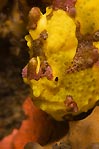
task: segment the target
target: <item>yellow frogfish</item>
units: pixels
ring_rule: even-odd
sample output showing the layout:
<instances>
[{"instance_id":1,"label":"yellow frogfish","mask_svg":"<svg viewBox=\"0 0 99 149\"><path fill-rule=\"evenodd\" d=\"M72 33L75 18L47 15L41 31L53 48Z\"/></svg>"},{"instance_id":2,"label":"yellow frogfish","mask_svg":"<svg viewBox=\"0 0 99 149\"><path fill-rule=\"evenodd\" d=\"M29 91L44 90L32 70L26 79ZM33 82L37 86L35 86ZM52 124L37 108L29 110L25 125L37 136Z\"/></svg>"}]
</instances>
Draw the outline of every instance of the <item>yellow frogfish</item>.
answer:
<instances>
[{"instance_id":1,"label":"yellow frogfish","mask_svg":"<svg viewBox=\"0 0 99 149\"><path fill-rule=\"evenodd\" d=\"M29 21L28 26L29 34L25 36L26 41L29 48L30 59L28 63L22 71L22 75L26 83L30 85L31 89L31 94L34 104L41 109L49 114L55 119L60 121L69 116L74 116L78 115L83 112L87 112L88 110L92 108L99 99L99 37L99 5L99 0L94 1L92 0L54 0L51 6L46 8L46 11L43 15L38 7L34 7L30 10L29 15Z\"/></svg>"}]
</instances>

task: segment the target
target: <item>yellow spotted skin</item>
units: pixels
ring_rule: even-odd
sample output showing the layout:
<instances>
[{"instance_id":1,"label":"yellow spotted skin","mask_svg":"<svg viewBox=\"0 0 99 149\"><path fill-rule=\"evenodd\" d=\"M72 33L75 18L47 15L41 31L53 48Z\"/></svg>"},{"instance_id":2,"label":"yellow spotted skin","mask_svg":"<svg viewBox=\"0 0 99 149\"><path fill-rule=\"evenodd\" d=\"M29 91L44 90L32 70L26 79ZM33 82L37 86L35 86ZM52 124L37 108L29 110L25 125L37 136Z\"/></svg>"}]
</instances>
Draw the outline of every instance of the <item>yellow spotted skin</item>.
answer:
<instances>
[{"instance_id":1,"label":"yellow spotted skin","mask_svg":"<svg viewBox=\"0 0 99 149\"><path fill-rule=\"evenodd\" d=\"M57 120L63 120L63 116L68 114L68 108L64 103L66 100L66 96L70 95L74 98L73 99L77 104L78 108L78 112L71 112L72 115L76 115L82 112L86 112L88 109L92 108L95 103L99 98L99 87L97 83L98 78L97 75L99 74L98 69L98 67L90 68L76 72L70 74L66 73L66 70L71 64L75 55L78 43L76 36L76 25L75 20L70 17L65 11L59 9L55 11L50 10L52 9L47 8L47 12L43 15L43 14L38 22L37 27L35 30L29 30L29 34L24 38L27 40L27 44L30 49L30 58L33 53L33 48L32 41L38 39L40 35L40 33L44 30L46 30L48 34L48 38L44 41L43 45L43 49L42 49L45 54L47 62L51 66L53 75L53 79L49 80L45 77L41 78L37 81L33 79L29 80L25 78L25 82L26 82L30 85L32 90L33 102L40 108L45 111ZM96 20L94 20L96 24L94 28L92 29L90 24L93 24L93 20L91 20L91 13L89 8L91 7L92 1L93 0L88 0L86 3L86 0L78 0L77 5L76 3L77 12L80 15L77 15L76 20L80 22L81 24L81 31L84 35L88 32L94 32L98 27L98 21L96 21L97 13L94 19ZM86 10L84 14L80 11L81 7L83 12L88 6L88 13L90 13L90 17L86 14ZM97 0L93 3L93 13L95 16L94 8ZM52 13L52 16L48 18L49 13ZM58 77L58 81L54 81L56 77ZM89 22L87 22L87 19L89 19ZM89 5L87 3L88 1ZM81 19L79 18L82 17ZM97 43L92 43L95 44ZM40 57L39 60L40 62Z\"/></svg>"},{"instance_id":2,"label":"yellow spotted skin","mask_svg":"<svg viewBox=\"0 0 99 149\"><path fill-rule=\"evenodd\" d=\"M80 22L81 29L81 33L84 34L90 33L90 34L98 30L99 30L99 0L77 0L76 5L76 21Z\"/></svg>"}]
</instances>

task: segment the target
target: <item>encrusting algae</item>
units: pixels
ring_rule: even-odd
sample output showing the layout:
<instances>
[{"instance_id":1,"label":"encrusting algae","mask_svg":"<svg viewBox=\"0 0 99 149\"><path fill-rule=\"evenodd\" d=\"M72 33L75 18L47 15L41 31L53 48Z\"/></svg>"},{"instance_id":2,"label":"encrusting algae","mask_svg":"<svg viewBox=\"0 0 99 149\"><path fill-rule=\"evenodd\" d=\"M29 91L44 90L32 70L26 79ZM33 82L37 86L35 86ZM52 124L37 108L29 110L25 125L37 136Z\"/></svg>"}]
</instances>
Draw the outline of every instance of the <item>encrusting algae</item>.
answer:
<instances>
[{"instance_id":1,"label":"encrusting algae","mask_svg":"<svg viewBox=\"0 0 99 149\"><path fill-rule=\"evenodd\" d=\"M35 7L30 11L29 16L33 15L38 17L40 19L33 19L37 21L31 20L32 24L29 24L28 29L29 27L29 35L25 36L26 41L29 48L30 57L30 61L25 67L22 72L23 77L25 82L29 84L32 90L33 101L36 106L45 111L57 120L62 120L68 115L74 115L74 116L87 111L94 106L99 97L99 51L98 47L99 43L99 36L98 32L99 24L98 18L99 8L98 9L99 0L94 1L92 0L78 0L74 2L73 0L64 2L61 3L61 7L57 3L62 2L56 0L51 7L46 8L46 13L42 14L39 9ZM71 15L74 11L75 15Z\"/></svg>"}]
</instances>

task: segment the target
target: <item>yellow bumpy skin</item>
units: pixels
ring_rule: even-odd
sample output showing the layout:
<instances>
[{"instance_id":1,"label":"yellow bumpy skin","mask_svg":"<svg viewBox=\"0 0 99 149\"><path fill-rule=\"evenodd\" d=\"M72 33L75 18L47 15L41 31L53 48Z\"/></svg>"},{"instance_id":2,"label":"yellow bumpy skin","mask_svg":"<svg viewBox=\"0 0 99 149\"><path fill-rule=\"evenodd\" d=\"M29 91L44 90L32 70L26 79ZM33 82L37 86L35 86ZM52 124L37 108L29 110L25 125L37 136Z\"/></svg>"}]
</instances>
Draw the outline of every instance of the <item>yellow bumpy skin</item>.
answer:
<instances>
[{"instance_id":1,"label":"yellow bumpy skin","mask_svg":"<svg viewBox=\"0 0 99 149\"><path fill-rule=\"evenodd\" d=\"M86 112L89 109L93 107L96 102L99 98L99 86L97 82L99 82L98 77L99 74L98 69L98 61L97 63L99 57L98 50L93 44L92 40L88 42L85 40L81 40L83 37L79 31L77 32L75 20L79 20L80 23L80 17L84 17L85 20L85 15L83 16L80 11L80 16L77 15L75 19L70 17L68 13L61 9L54 10L48 7L44 15L40 13L40 18L37 22L35 29L30 29L29 34L25 37L28 46L30 50L30 58L31 58L29 62L23 70L22 74L25 81L27 83L31 86L32 91L33 103L41 109L45 111L57 120L61 120L68 115L77 115L82 112ZM96 26L92 31L90 28L90 24L91 20L85 24L82 19L81 21L81 32L86 33L88 26L89 28L89 32L97 30L98 26L98 22L96 20ZM78 8L79 5L84 6L80 2L84 3L86 0L78 0L78 3L76 4L77 10L77 14L80 10ZM89 9L89 4L88 6L88 12L93 14ZM88 0L89 3L91 5L92 0ZM81 37L79 41L78 37L79 33ZM98 13L94 18L98 17ZM87 3L86 5L85 5L87 10ZM95 16L95 11L94 14Z\"/></svg>"},{"instance_id":2,"label":"yellow bumpy skin","mask_svg":"<svg viewBox=\"0 0 99 149\"><path fill-rule=\"evenodd\" d=\"M76 7L76 21L79 21L81 26L81 32L82 34L91 33L96 31L99 30L99 14L98 16L99 12L99 0L94 0L96 1L92 0L77 0L75 7Z\"/></svg>"}]
</instances>

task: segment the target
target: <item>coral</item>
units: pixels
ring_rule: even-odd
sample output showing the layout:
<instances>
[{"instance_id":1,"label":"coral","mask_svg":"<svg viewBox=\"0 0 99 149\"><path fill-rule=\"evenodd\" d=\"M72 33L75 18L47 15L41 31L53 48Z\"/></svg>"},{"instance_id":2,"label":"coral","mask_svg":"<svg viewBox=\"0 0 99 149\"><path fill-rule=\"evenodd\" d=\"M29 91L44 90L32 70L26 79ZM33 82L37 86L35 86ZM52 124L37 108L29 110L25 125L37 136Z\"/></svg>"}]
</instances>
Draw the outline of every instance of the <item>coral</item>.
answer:
<instances>
[{"instance_id":1,"label":"coral","mask_svg":"<svg viewBox=\"0 0 99 149\"><path fill-rule=\"evenodd\" d=\"M41 110L39 109L35 106L30 98L27 98L23 105L23 110L24 108L25 114L29 117L25 120L24 120L19 130L13 140L13 145L15 149L23 149L26 144L30 142L37 142L42 145L44 145L48 143L58 139L65 135L68 131L68 122L58 122L53 119L47 114Z\"/></svg>"}]
</instances>

